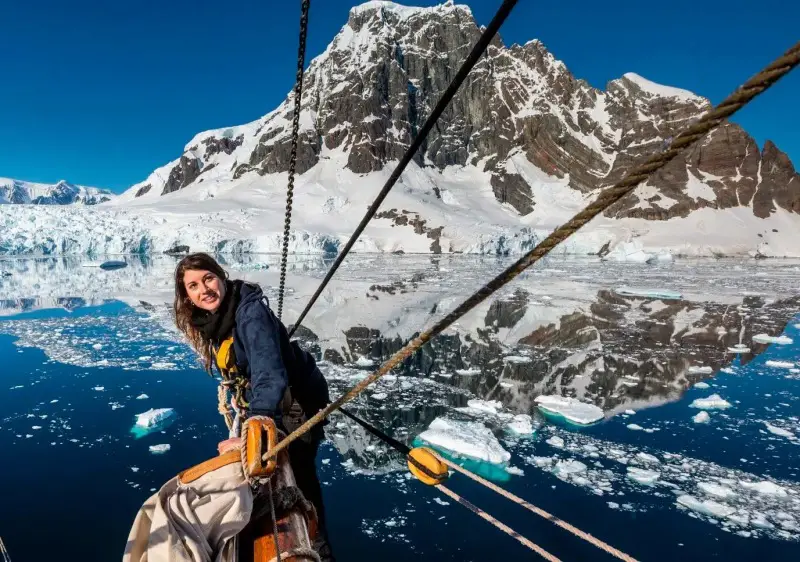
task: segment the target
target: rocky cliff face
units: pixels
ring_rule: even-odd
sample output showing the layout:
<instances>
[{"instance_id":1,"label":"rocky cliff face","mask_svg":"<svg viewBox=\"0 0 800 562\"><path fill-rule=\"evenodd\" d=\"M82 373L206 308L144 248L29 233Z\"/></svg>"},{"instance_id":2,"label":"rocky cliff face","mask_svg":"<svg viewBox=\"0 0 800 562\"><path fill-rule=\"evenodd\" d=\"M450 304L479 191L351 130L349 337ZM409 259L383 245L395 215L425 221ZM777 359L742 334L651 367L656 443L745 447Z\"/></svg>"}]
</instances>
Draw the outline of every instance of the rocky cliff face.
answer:
<instances>
[{"instance_id":1,"label":"rocky cliff face","mask_svg":"<svg viewBox=\"0 0 800 562\"><path fill-rule=\"evenodd\" d=\"M710 108L708 100L679 89L657 85L630 73L599 90L574 77L538 40L507 47L498 36L466 80L415 158L418 165L443 169L448 166L472 166L488 173L496 200L525 216L538 204L533 187L538 180L516 166L509 158L520 153L546 176L569 179L564 189L587 193L612 183L654 151L663 150L673 135ZM311 63L306 73L297 171L302 174L337 152L346 154L346 167L359 175L375 172L401 157L481 33L468 7L448 3L434 8L410 8L389 2L373 1L352 9L347 23L324 52ZM709 134L685 159L677 160L607 213L608 217L664 220L707 207L722 209L744 205L762 219L779 209L800 213L800 179L788 158L769 141L762 148L738 125L728 124ZM237 179L247 174L273 174L288 171L293 94L272 113L250 125L198 135L179 159L132 189L137 196L153 193L165 194L204 182L205 177ZM431 194L441 197L434 185Z\"/></svg>"}]
</instances>

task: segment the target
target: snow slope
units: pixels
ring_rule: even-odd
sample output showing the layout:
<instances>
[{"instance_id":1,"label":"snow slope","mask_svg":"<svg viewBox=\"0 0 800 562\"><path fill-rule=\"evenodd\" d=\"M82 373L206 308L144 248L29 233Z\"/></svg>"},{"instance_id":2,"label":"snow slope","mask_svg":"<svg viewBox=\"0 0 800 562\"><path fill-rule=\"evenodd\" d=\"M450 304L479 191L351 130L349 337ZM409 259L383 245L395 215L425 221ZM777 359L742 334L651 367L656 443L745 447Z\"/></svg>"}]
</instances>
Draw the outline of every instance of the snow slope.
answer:
<instances>
[{"instance_id":1,"label":"snow slope","mask_svg":"<svg viewBox=\"0 0 800 562\"><path fill-rule=\"evenodd\" d=\"M104 189L76 185L62 180L54 184L37 183L7 178L0 178L0 204L66 205L75 203L87 205L93 205L112 200L115 196L109 191Z\"/></svg>"}]
</instances>

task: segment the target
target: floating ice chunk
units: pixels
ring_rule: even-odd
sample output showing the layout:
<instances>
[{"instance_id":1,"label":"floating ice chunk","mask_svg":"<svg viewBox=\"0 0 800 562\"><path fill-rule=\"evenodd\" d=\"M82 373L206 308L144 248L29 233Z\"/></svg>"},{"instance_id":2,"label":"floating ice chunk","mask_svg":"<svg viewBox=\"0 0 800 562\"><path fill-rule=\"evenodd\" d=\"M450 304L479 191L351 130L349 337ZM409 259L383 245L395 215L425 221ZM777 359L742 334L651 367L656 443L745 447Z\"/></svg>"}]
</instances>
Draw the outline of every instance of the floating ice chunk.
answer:
<instances>
[{"instance_id":1,"label":"floating ice chunk","mask_svg":"<svg viewBox=\"0 0 800 562\"><path fill-rule=\"evenodd\" d=\"M130 470L135 473L139 471L139 468L134 466L133 466L129 468L131 469Z\"/></svg>"},{"instance_id":2,"label":"floating ice chunk","mask_svg":"<svg viewBox=\"0 0 800 562\"><path fill-rule=\"evenodd\" d=\"M97 387L93 387L93 390L100 392L104 391L105 390L103 386L95 386Z\"/></svg>"},{"instance_id":3,"label":"floating ice chunk","mask_svg":"<svg viewBox=\"0 0 800 562\"><path fill-rule=\"evenodd\" d=\"M562 477L569 478L570 476L583 473L587 471L587 466L583 463L574 459L568 460L561 460L556 463L552 470L557 476Z\"/></svg>"},{"instance_id":4,"label":"floating ice chunk","mask_svg":"<svg viewBox=\"0 0 800 562\"><path fill-rule=\"evenodd\" d=\"M635 457L647 463L660 464L661 461L655 456L644 452L639 452Z\"/></svg>"},{"instance_id":5,"label":"floating ice chunk","mask_svg":"<svg viewBox=\"0 0 800 562\"><path fill-rule=\"evenodd\" d=\"M739 484L743 487L757 492L763 495L782 497L786 497L788 495L786 489L778 485L768 481L750 482L740 481Z\"/></svg>"},{"instance_id":6,"label":"floating ice chunk","mask_svg":"<svg viewBox=\"0 0 800 562\"><path fill-rule=\"evenodd\" d=\"M459 369L455 370L455 373L462 376L471 376L476 375L481 373L481 370L477 368L472 368L468 369Z\"/></svg>"},{"instance_id":7,"label":"floating ice chunk","mask_svg":"<svg viewBox=\"0 0 800 562\"><path fill-rule=\"evenodd\" d=\"M517 364L521 364L532 363L532 357L511 355L503 357L503 361L505 362Z\"/></svg>"},{"instance_id":8,"label":"floating ice chunk","mask_svg":"<svg viewBox=\"0 0 800 562\"><path fill-rule=\"evenodd\" d=\"M154 454L162 454L170 450L171 447L170 444L158 444L149 446L149 451Z\"/></svg>"},{"instance_id":9,"label":"floating ice chunk","mask_svg":"<svg viewBox=\"0 0 800 562\"><path fill-rule=\"evenodd\" d=\"M419 435L419 439L458 455L495 464L502 464L507 462L511 455L504 449L491 431L479 422L458 421L441 417L434 420L427 429Z\"/></svg>"},{"instance_id":10,"label":"floating ice chunk","mask_svg":"<svg viewBox=\"0 0 800 562\"><path fill-rule=\"evenodd\" d=\"M513 420L507 426L510 431L519 435L531 435L534 431L531 415L523 414L519 414L514 416Z\"/></svg>"},{"instance_id":11,"label":"floating ice chunk","mask_svg":"<svg viewBox=\"0 0 800 562\"><path fill-rule=\"evenodd\" d=\"M720 409L726 409L731 407L731 404L717 394L713 394L706 398L702 398L696 399L691 403L689 407L707 410Z\"/></svg>"},{"instance_id":12,"label":"floating ice chunk","mask_svg":"<svg viewBox=\"0 0 800 562\"><path fill-rule=\"evenodd\" d=\"M110 402L109 405L111 406L112 410L116 410L122 408L124 408L124 405L123 405L118 402Z\"/></svg>"},{"instance_id":13,"label":"floating ice chunk","mask_svg":"<svg viewBox=\"0 0 800 562\"><path fill-rule=\"evenodd\" d=\"M757 343L761 343L768 344L772 343L780 345L790 345L793 343L793 339L783 335L775 337L776 336L770 336L767 334L760 334L753 336L752 340Z\"/></svg>"},{"instance_id":14,"label":"floating ice chunk","mask_svg":"<svg viewBox=\"0 0 800 562\"><path fill-rule=\"evenodd\" d=\"M708 423L710 420L710 416L707 411L703 410L692 417L693 422L696 423Z\"/></svg>"},{"instance_id":15,"label":"floating ice chunk","mask_svg":"<svg viewBox=\"0 0 800 562\"><path fill-rule=\"evenodd\" d=\"M645 429L641 426L637 424L628 424L626 427L631 430L637 431L641 431Z\"/></svg>"},{"instance_id":16,"label":"floating ice chunk","mask_svg":"<svg viewBox=\"0 0 800 562\"><path fill-rule=\"evenodd\" d=\"M657 471L637 468L629 466L627 469L627 477L632 480L644 485L652 485L660 478L661 474Z\"/></svg>"},{"instance_id":17,"label":"floating ice chunk","mask_svg":"<svg viewBox=\"0 0 800 562\"><path fill-rule=\"evenodd\" d=\"M103 347L103 345L99 343L96 343L92 345L92 348L95 350L101 350Z\"/></svg>"},{"instance_id":18,"label":"floating ice chunk","mask_svg":"<svg viewBox=\"0 0 800 562\"><path fill-rule=\"evenodd\" d=\"M781 361L771 360L767 360L765 363L766 366L775 368L790 369L794 368L795 364L793 362Z\"/></svg>"},{"instance_id":19,"label":"floating ice chunk","mask_svg":"<svg viewBox=\"0 0 800 562\"><path fill-rule=\"evenodd\" d=\"M375 393L371 395L371 398L377 400L385 400L389 394L385 393Z\"/></svg>"},{"instance_id":20,"label":"floating ice chunk","mask_svg":"<svg viewBox=\"0 0 800 562\"><path fill-rule=\"evenodd\" d=\"M445 506L450 505L450 502L445 501L440 498L437 496L433 498L433 501L440 505Z\"/></svg>"},{"instance_id":21,"label":"floating ice chunk","mask_svg":"<svg viewBox=\"0 0 800 562\"><path fill-rule=\"evenodd\" d=\"M707 494L723 499L728 499L736 497L738 495L731 488L712 482L699 482L697 485L698 489Z\"/></svg>"},{"instance_id":22,"label":"floating ice chunk","mask_svg":"<svg viewBox=\"0 0 800 562\"><path fill-rule=\"evenodd\" d=\"M667 290L639 289L625 287L621 287L615 290L616 293L622 296L641 297L657 299L678 300L682 298L682 294L673 291Z\"/></svg>"},{"instance_id":23,"label":"floating ice chunk","mask_svg":"<svg viewBox=\"0 0 800 562\"><path fill-rule=\"evenodd\" d=\"M499 401L487 401L476 399L471 399L466 403L470 409L477 410L484 413L493 414L497 414L498 410L502 408L502 403Z\"/></svg>"},{"instance_id":24,"label":"floating ice chunk","mask_svg":"<svg viewBox=\"0 0 800 562\"><path fill-rule=\"evenodd\" d=\"M175 368L177 364L170 362L153 362L150 367L151 369L156 370L171 370Z\"/></svg>"},{"instance_id":25,"label":"floating ice chunk","mask_svg":"<svg viewBox=\"0 0 800 562\"><path fill-rule=\"evenodd\" d=\"M738 354L749 353L750 353L751 349L745 346L740 345L736 345L738 346L731 347L726 350L730 353Z\"/></svg>"},{"instance_id":26,"label":"floating ice chunk","mask_svg":"<svg viewBox=\"0 0 800 562\"><path fill-rule=\"evenodd\" d=\"M143 393L136 397L137 400L142 400L147 399L150 397L146 394Z\"/></svg>"},{"instance_id":27,"label":"floating ice chunk","mask_svg":"<svg viewBox=\"0 0 800 562\"><path fill-rule=\"evenodd\" d=\"M32 427L33 430L39 430L43 428L40 426L35 425L33 426Z\"/></svg>"},{"instance_id":28,"label":"floating ice chunk","mask_svg":"<svg viewBox=\"0 0 800 562\"><path fill-rule=\"evenodd\" d=\"M735 513L735 509L727 505L721 504L713 500L700 500L690 495L682 495L677 498L677 503L699 513L715 517L725 518Z\"/></svg>"},{"instance_id":29,"label":"floating ice chunk","mask_svg":"<svg viewBox=\"0 0 800 562\"><path fill-rule=\"evenodd\" d=\"M355 360L355 365L361 367L370 367L374 365L374 361L368 358L361 356L360 355L356 361Z\"/></svg>"},{"instance_id":30,"label":"floating ice chunk","mask_svg":"<svg viewBox=\"0 0 800 562\"><path fill-rule=\"evenodd\" d=\"M558 415L573 423L585 425L593 423L603 419L603 413L602 409L594 405L581 402L574 398L555 395L541 395L536 398L535 401L541 409L548 413Z\"/></svg>"},{"instance_id":31,"label":"floating ice chunk","mask_svg":"<svg viewBox=\"0 0 800 562\"><path fill-rule=\"evenodd\" d=\"M150 427L166 419L174 414L174 408L166 408L152 409L136 415L136 425L143 427Z\"/></svg>"},{"instance_id":32,"label":"floating ice chunk","mask_svg":"<svg viewBox=\"0 0 800 562\"><path fill-rule=\"evenodd\" d=\"M505 389L512 388L513 388L514 385L513 384L509 382L501 381L499 384L500 387Z\"/></svg>"},{"instance_id":33,"label":"floating ice chunk","mask_svg":"<svg viewBox=\"0 0 800 562\"><path fill-rule=\"evenodd\" d=\"M710 385L704 382L698 382L693 385L695 389L696 388L701 389L706 389L710 388Z\"/></svg>"},{"instance_id":34,"label":"floating ice chunk","mask_svg":"<svg viewBox=\"0 0 800 562\"><path fill-rule=\"evenodd\" d=\"M713 374L713 369L709 366L691 366L688 370L688 374Z\"/></svg>"},{"instance_id":35,"label":"floating ice chunk","mask_svg":"<svg viewBox=\"0 0 800 562\"><path fill-rule=\"evenodd\" d=\"M775 435L787 438L793 440L797 438L792 432L782 428L773 425L766 421L762 421L766 427L767 431Z\"/></svg>"},{"instance_id":36,"label":"floating ice chunk","mask_svg":"<svg viewBox=\"0 0 800 562\"><path fill-rule=\"evenodd\" d=\"M553 436L548 439L545 442L550 445L557 448L564 448L565 443L563 439L561 437L557 436Z\"/></svg>"},{"instance_id":37,"label":"floating ice chunk","mask_svg":"<svg viewBox=\"0 0 800 562\"><path fill-rule=\"evenodd\" d=\"M630 415L635 415L636 413L636 411L631 409L628 409L624 411L625 414Z\"/></svg>"},{"instance_id":38,"label":"floating ice chunk","mask_svg":"<svg viewBox=\"0 0 800 562\"><path fill-rule=\"evenodd\" d=\"M58 399L54 399L49 402L52 404L54 404L59 402L59 400Z\"/></svg>"},{"instance_id":39,"label":"floating ice chunk","mask_svg":"<svg viewBox=\"0 0 800 562\"><path fill-rule=\"evenodd\" d=\"M509 474L519 476L524 476L524 471L521 469L513 466L509 466L505 469Z\"/></svg>"}]
</instances>

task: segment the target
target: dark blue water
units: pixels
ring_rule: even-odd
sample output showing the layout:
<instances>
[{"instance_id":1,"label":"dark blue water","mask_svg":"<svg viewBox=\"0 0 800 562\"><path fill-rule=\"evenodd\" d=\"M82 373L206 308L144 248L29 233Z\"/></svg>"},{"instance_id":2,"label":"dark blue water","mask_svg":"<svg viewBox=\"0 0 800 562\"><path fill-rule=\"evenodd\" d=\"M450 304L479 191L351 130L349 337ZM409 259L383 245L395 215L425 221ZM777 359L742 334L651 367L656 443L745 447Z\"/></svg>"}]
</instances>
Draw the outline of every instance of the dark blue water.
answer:
<instances>
[{"instance_id":1,"label":"dark blue water","mask_svg":"<svg viewBox=\"0 0 800 562\"><path fill-rule=\"evenodd\" d=\"M39 311L0 320L0 355L3 363L0 391L0 532L14 561L52 560L56 544L59 561L119 559L135 512L152 491L180 471L215 454L216 443L225 437L225 427L216 411L215 383L193 364L190 352L152 319L117 301L74 311ZM743 537L676 507L673 494L660 488L640 489L622 479L613 483L614 494L596 495L591 487L563 480L531 461L532 456L578 457L544 442L554 435L564 436L568 443L616 444L659 453L678 453L691 460L698 474L716 470L695 461L783 481L800 481L800 447L795 442L764 431L762 420L797 420L800 415L800 380L763 365L768 360L800 361L800 331L790 325L785 332L796 340L793 346L773 346L747 366L709 380L712 389L691 389L681 401L641 411L581 430L556 425L543 427L533 439L503 443L512 453L511 463L525 472L504 482L502 486L642 560L800 560L800 542L767 536ZM527 549L450 500L400 472L371 475L351 471L331 443L324 445L319 460L333 546L341 560L445 560L536 559ZM448 486L564 560L612 560L609 556L463 478L454 475ZM135 414L157 407L174 407L178 418L166 428L138 439L130 431ZM714 392L721 394L734 405L724 412L713 412L710 425L692 424L690 402ZM165 443L172 448L162 455L151 454L148 446ZM652 433L627 429L629 423L660 429ZM623 509L609 508L609 501L631 506ZM617 468L601 455L603 468Z\"/></svg>"}]
</instances>

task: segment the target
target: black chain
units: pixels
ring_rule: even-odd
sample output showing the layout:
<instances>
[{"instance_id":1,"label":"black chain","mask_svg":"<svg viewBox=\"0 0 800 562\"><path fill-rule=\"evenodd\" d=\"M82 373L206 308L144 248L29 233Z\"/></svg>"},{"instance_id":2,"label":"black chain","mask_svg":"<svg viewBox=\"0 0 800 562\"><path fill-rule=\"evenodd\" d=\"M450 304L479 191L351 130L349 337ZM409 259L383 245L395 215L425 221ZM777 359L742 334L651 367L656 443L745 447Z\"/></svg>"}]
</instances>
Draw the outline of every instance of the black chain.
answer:
<instances>
[{"instance_id":1,"label":"black chain","mask_svg":"<svg viewBox=\"0 0 800 562\"><path fill-rule=\"evenodd\" d=\"M294 92L294 110L292 128L292 142L289 166L286 207L283 240L278 305L278 318L281 318L283 305L288 254L288 248L290 231L295 171L296 166L302 95L304 65L310 0L302 0L297 64L296 81Z\"/></svg>"}]
</instances>

